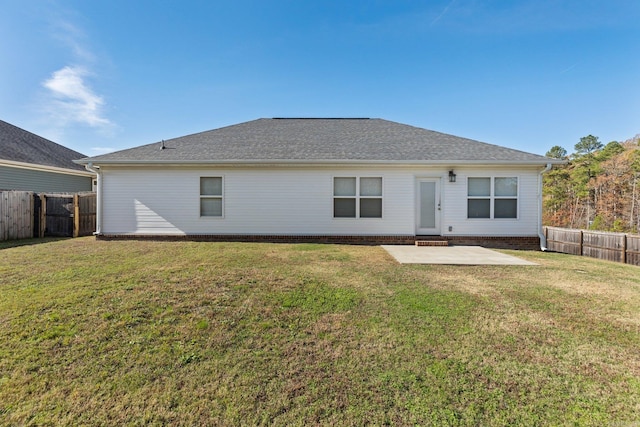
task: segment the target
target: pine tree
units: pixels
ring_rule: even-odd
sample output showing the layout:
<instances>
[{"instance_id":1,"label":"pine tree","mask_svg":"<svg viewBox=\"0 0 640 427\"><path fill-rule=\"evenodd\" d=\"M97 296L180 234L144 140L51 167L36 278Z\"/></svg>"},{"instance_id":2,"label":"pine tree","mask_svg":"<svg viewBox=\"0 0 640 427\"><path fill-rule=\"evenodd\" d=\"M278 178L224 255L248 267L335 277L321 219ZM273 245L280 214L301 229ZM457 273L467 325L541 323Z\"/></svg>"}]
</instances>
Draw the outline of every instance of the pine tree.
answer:
<instances>
[{"instance_id":1,"label":"pine tree","mask_svg":"<svg viewBox=\"0 0 640 427\"><path fill-rule=\"evenodd\" d=\"M544 197L543 218L544 224L574 228L589 228L610 231L640 232L640 150L637 138L621 143L614 140L604 146L596 136L590 135L582 138L574 147L576 151L567 157L566 150L559 146L552 147L547 153L548 157L568 159L565 165L558 165L544 176Z\"/></svg>"}]
</instances>

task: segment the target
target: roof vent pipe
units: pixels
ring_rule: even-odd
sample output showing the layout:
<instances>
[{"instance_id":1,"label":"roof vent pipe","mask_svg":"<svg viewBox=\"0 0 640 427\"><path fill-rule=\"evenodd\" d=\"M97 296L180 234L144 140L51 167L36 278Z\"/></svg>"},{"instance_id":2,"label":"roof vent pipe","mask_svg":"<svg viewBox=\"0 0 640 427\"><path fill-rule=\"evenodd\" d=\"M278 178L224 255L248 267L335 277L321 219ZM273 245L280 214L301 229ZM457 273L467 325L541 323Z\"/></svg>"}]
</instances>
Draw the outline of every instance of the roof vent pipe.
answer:
<instances>
[{"instance_id":1,"label":"roof vent pipe","mask_svg":"<svg viewBox=\"0 0 640 427\"><path fill-rule=\"evenodd\" d=\"M165 141L163 140L161 140L161 145L160 149L163 150L165 149Z\"/></svg>"}]
</instances>

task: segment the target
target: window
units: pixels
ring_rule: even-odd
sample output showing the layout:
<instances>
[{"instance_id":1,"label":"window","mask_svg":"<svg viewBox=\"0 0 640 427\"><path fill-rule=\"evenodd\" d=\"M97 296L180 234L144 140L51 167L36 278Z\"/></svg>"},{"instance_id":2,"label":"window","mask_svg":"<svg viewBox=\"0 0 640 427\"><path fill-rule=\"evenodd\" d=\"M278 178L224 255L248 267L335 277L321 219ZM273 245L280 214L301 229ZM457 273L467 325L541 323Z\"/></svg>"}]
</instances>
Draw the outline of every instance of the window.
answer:
<instances>
[{"instance_id":1,"label":"window","mask_svg":"<svg viewBox=\"0 0 640 427\"><path fill-rule=\"evenodd\" d=\"M505 177L503 178L494 178L494 218L517 218L517 207L518 185L517 177Z\"/></svg>"},{"instance_id":2,"label":"window","mask_svg":"<svg viewBox=\"0 0 640 427\"><path fill-rule=\"evenodd\" d=\"M200 217L223 217L223 186L222 177L200 177Z\"/></svg>"},{"instance_id":3,"label":"window","mask_svg":"<svg viewBox=\"0 0 640 427\"><path fill-rule=\"evenodd\" d=\"M468 179L468 218L517 219L518 205L518 177L476 177Z\"/></svg>"},{"instance_id":4,"label":"window","mask_svg":"<svg viewBox=\"0 0 640 427\"><path fill-rule=\"evenodd\" d=\"M491 178L468 178L468 218L490 218Z\"/></svg>"},{"instance_id":5,"label":"window","mask_svg":"<svg viewBox=\"0 0 640 427\"><path fill-rule=\"evenodd\" d=\"M382 177L335 177L333 194L334 204L334 218L382 218Z\"/></svg>"}]
</instances>

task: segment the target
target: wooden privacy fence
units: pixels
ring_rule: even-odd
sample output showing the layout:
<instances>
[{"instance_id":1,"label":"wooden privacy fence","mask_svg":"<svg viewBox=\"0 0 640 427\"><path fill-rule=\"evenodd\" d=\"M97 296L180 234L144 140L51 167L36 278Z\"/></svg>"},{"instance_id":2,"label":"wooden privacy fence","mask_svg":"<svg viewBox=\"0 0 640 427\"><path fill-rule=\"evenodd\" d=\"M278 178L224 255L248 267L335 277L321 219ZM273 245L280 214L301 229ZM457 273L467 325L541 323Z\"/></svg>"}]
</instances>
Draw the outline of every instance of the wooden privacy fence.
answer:
<instances>
[{"instance_id":1,"label":"wooden privacy fence","mask_svg":"<svg viewBox=\"0 0 640 427\"><path fill-rule=\"evenodd\" d=\"M86 193L64 194L55 193L37 194L32 192L16 191L0 192L0 240L6 240L48 236L75 237L90 235L95 231L96 217L96 193Z\"/></svg>"},{"instance_id":2,"label":"wooden privacy fence","mask_svg":"<svg viewBox=\"0 0 640 427\"><path fill-rule=\"evenodd\" d=\"M8 191L0 192L0 241L28 238L33 237L33 228L34 210L33 193L28 192Z\"/></svg>"},{"instance_id":3,"label":"wooden privacy fence","mask_svg":"<svg viewBox=\"0 0 640 427\"><path fill-rule=\"evenodd\" d=\"M604 232L552 227L544 227L545 235L547 239L547 248L552 251L576 255L587 256L595 258L625 263L633 265L640 266L640 235L636 235L621 233Z\"/></svg>"}]
</instances>

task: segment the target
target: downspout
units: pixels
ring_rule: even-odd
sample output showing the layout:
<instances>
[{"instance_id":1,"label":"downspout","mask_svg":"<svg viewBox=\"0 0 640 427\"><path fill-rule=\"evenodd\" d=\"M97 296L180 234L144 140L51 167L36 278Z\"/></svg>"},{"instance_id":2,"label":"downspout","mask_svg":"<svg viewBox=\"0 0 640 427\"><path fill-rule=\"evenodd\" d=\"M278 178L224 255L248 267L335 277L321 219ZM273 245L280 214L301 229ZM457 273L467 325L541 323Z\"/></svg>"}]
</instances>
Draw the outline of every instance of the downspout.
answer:
<instances>
[{"instance_id":1,"label":"downspout","mask_svg":"<svg viewBox=\"0 0 640 427\"><path fill-rule=\"evenodd\" d=\"M90 172L96 174L97 180L96 208L96 230L93 235L101 235L102 209L102 204L101 200L102 196L102 183L101 174L99 170L94 168L92 162L85 165L85 169Z\"/></svg>"},{"instance_id":2,"label":"downspout","mask_svg":"<svg viewBox=\"0 0 640 427\"><path fill-rule=\"evenodd\" d=\"M540 239L540 248L543 252L548 250L546 237L543 232L542 225L543 198L543 174L551 170L552 166L551 162L547 164L545 168L539 172L538 193L538 235Z\"/></svg>"}]
</instances>

